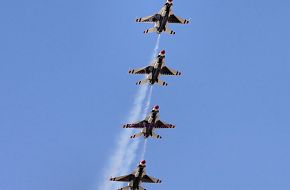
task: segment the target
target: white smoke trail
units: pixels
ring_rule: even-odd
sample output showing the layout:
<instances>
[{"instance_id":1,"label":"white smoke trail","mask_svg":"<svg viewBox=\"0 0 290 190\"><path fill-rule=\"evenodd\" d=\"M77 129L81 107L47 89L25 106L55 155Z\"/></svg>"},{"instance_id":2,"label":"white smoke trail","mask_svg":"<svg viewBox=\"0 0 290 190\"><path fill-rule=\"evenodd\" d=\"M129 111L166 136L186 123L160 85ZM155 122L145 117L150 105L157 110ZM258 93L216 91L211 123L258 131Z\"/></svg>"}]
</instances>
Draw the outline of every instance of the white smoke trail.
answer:
<instances>
[{"instance_id":1,"label":"white smoke trail","mask_svg":"<svg viewBox=\"0 0 290 190\"><path fill-rule=\"evenodd\" d=\"M152 94L153 88L153 86L150 86L148 95L147 99L143 113L143 118L145 118L148 113L149 108L150 106ZM144 142L142 151L141 155L141 159L139 160L144 160L145 155L147 147L147 139L145 139Z\"/></svg>"},{"instance_id":2,"label":"white smoke trail","mask_svg":"<svg viewBox=\"0 0 290 190\"><path fill-rule=\"evenodd\" d=\"M140 138L137 138L129 144L127 155L128 155L126 159L127 161L126 165L124 165L123 174L124 172L126 173L130 167L133 161L135 160L138 147L138 146L140 142ZM129 122L135 122L138 120L142 120L146 117L148 111L150 106L152 94L153 88L151 85L149 88L149 92L146 98L145 105L145 107L142 114L142 116L140 119L141 111L140 113L137 119L137 120L131 121ZM139 130L133 130L133 132L139 132ZM146 86L146 93L148 90L148 86Z\"/></svg>"},{"instance_id":3,"label":"white smoke trail","mask_svg":"<svg viewBox=\"0 0 290 190\"><path fill-rule=\"evenodd\" d=\"M109 162L109 166L106 169L106 171L104 177L105 178L103 184L100 185L99 190L110 190L117 189L120 184L116 183L113 183L109 181L108 177L112 176L116 176L122 174L127 173L129 168L136 156L136 151L138 147L139 141L140 140L136 139L132 143L132 139L130 139L130 136L135 132L132 130L122 130L122 131L117 141L118 142L117 146L116 151L111 157ZM133 107L129 117L129 123L135 122L140 119L140 117L142 113L142 108L144 100L145 100L148 89L148 86L141 86L139 89L137 94L136 94Z\"/></svg>"},{"instance_id":4,"label":"white smoke trail","mask_svg":"<svg viewBox=\"0 0 290 190\"><path fill-rule=\"evenodd\" d=\"M130 142L127 148L125 158L122 166L120 169L120 171L121 175L126 174L130 172L129 170L131 166L135 160L137 153L138 147L139 149L140 138L135 138L134 140ZM144 86L140 88L146 88L146 92L144 92L145 97L144 95L143 101L146 100L145 107L142 113L142 111L140 111L142 107L140 108L138 116L136 114L135 116L137 117L132 117L130 123L136 122L136 121L144 119L148 111L150 105L152 93L152 86L150 86L148 96L146 97L147 92L148 90L148 86ZM137 130L132 130L132 132L130 136L134 134L132 133L139 132L141 131ZM116 184L117 189L122 187L122 184ZM140 118L141 114L142 114L142 118ZM142 106L145 106L141 104L139 104ZM143 150L144 154L146 153Z\"/></svg>"},{"instance_id":5,"label":"white smoke trail","mask_svg":"<svg viewBox=\"0 0 290 190\"><path fill-rule=\"evenodd\" d=\"M156 57L158 49L159 49L160 39L161 35L159 34L155 45L153 53L151 58L154 59Z\"/></svg>"},{"instance_id":6,"label":"white smoke trail","mask_svg":"<svg viewBox=\"0 0 290 190\"><path fill-rule=\"evenodd\" d=\"M147 147L147 139L145 139L144 142L142 151L141 155L141 159L139 160L144 160L145 158L146 151Z\"/></svg>"},{"instance_id":7,"label":"white smoke trail","mask_svg":"<svg viewBox=\"0 0 290 190\"><path fill-rule=\"evenodd\" d=\"M134 104L132 111L130 114L129 123L133 123L138 121L142 119L144 119L140 117L144 114L143 113L142 107L144 107L144 101L148 102L148 100L146 100L147 90L148 92L148 87L147 85L139 87L141 88L140 92L138 95L140 101L137 101L136 104ZM125 157L122 167L120 168L120 172L123 173L128 173L131 165L135 159L136 155L136 154L140 140L139 138L135 138L134 140L132 139L130 139L129 144L126 151L127 151ZM131 131L130 137L133 134L138 131L139 133L139 130L128 130Z\"/></svg>"},{"instance_id":8,"label":"white smoke trail","mask_svg":"<svg viewBox=\"0 0 290 190\"><path fill-rule=\"evenodd\" d=\"M150 86L149 88L149 92L147 98L144 110L143 109L143 113L142 117L145 118L148 112L150 106L152 94L153 88L153 86Z\"/></svg>"}]
</instances>

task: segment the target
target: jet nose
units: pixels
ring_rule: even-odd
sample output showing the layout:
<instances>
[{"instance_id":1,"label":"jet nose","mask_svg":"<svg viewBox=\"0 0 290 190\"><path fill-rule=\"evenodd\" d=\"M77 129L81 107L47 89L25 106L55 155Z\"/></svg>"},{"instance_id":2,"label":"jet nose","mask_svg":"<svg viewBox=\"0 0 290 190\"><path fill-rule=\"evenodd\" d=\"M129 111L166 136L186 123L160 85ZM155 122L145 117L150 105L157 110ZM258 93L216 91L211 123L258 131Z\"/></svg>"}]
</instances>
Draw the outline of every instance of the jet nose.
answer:
<instances>
[{"instance_id":1,"label":"jet nose","mask_svg":"<svg viewBox=\"0 0 290 190\"><path fill-rule=\"evenodd\" d=\"M159 110L159 106L157 105L153 107L153 110L157 110L155 111Z\"/></svg>"},{"instance_id":2,"label":"jet nose","mask_svg":"<svg viewBox=\"0 0 290 190\"><path fill-rule=\"evenodd\" d=\"M166 52L167 51L163 50L159 53L164 56Z\"/></svg>"},{"instance_id":3,"label":"jet nose","mask_svg":"<svg viewBox=\"0 0 290 190\"><path fill-rule=\"evenodd\" d=\"M140 163L141 165L145 165L146 163L145 159L144 161L143 159Z\"/></svg>"}]
</instances>

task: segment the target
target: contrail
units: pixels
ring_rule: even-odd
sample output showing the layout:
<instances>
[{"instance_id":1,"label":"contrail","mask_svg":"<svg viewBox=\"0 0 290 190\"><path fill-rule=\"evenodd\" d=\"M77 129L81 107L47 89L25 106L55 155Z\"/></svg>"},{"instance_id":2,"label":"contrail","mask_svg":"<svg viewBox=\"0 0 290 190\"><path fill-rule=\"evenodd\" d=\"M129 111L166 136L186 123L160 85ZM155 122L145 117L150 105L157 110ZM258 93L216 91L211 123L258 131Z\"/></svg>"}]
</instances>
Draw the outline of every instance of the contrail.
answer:
<instances>
[{"instance_id":1,"label":"contrail","mask_svg":"<svg viewBox=\"0 0 290 190\"><path fill-rule=\"evenodd\" d=\"M145 139L144 142L142 151L141 155L141 159L139 160L144 160L145 158L146 151L147 147L147 139Z\"/></svg>"},{"instance_id":2,"label":"contrail","mask_svg":"<svg viewBox=\"0 0 290 190\"><path fill-rule=\"evenodd\" d=\"M143 113L143 118L145 118L148 112L150 106L152 94L153 88L153 86L150 86L149 89L149 91L147 99ZM145 139L144 142L142 151L141 155L141 159L139 160L144 160L145 155L147 147L147 139Z\"/></svg>"},{"instance_id":3,"label":"contrail","mask_svg":"<svg viewBox=\"0 0 290 190\"><path fill-rule=\"evenodd\" d=\"M158 36L155 46L153 53L151 58L154 59L157 54L158 48L159 50L160 39L161 35L159 33Z\"/></svg>"},{"instance_id":4,"label":"contrail","mask_svg":"<svg viewBox=\"0 0 290 190\"><path fill-rule=\"evenodd\" d=\"M136 151L138 147L139 141L139 139L135 139L132 143L132 139L130 139L130 136L134 134L134 130L122 130L121 134L120 135L117 140L117 145L115 153L111 156L109 163L109 165L106 169L106 171L104 177L105 178L103 183L99 187L100 190L112 190L117 188L121 184L117 183L114 183L110 182L108 178L111 176L124 175L124 172L127 173L136 155ZM148 86L141 86L138 91L135 97L134 104L128 120L129 124L135 122L140 119L140 117L142 113L142 108L144 100L145 100L148 89Z\"/></svg>"},{"instance_id":5,"label":"contrail","mask_svg":"<svg viewBox=\"0 0 290 190\"><path fill-rule=\"evenodd\" d=\"M140 142L140 138L135 138L130 144L128 148L127 156L126 156L125 160L126 164L124 166L123 171L121 168L122 173L130 172L128 170L135 159L136 157L138 146ZM151 85L149 88L149 92L146 98L146 95L148 90L148 86L146 86L146 91L144 100L146 100L145 103L145 107L142 113L140 111L139 117L134 120L130 122L135 122L139 120L143 120L146 116L150 106L152 94L153 88ZM132 130L132 133L139 132L139 130ZM143 104L142 106L144 106ZM142 114L142 118L141 116Z\"/></svg>"},{"instance_id":6,"label":"contrail","mask_svg":"<svg viewBox=\"0 0 290 190\"><path fill-rule=\"evenodd\" d=\"M153 88L153 86L150 86L149 88L149 92L147 98L144 110L143 109L143 113L142 117L145 118L148 112L150 106L152 94Z\"/></svg>"}]
</instances>

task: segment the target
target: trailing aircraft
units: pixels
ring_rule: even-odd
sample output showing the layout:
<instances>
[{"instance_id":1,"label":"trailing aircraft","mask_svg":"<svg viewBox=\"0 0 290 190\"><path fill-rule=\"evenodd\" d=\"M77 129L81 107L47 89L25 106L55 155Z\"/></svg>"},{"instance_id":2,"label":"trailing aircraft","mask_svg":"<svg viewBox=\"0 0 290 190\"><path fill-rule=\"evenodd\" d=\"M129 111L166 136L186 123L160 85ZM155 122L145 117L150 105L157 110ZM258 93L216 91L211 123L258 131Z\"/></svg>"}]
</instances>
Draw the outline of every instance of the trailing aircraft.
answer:
<instances>
[{"instance_id":1,"label":"trailing aircraft","mask_svg":"<svg viewBox=\"0 0 290 190\"><path fill-rule=\"evenodd\" d=\"M133 135L129 138L134 138L142 136L144 136L144 138L153 137L151 138L161 139L162 137L154 132L155 129L166 128L175 128L175 125L169 124L166 123L160 120L159 111L159 106L158 105L154 106L150 114L143 120L139 122L131 124L127 124L122 127L125 128L139 128L143 130L139 133Z\"/></svg>"},{"instance_id":2,"label":"trailing aircraft","mask_svg":"<svg viewBox=\"0 0 290 190\"><path fill-rule=\"evenodd\" d=\"M161 180L147 175L146 172L146 161L144 160L140 162L140 163L137 167L137 169L130 174L128 175L111 178L109 179L112 181L125 182L129 182L128 185L128 186L118 189L121 190L147 190L142 187L141 186L142 183L161 183Z\"/></svg>"},{"instance_id":3,"label":"trailing aircraft","mask_svg":"<svg viewBox=\"0 0 290 190\"><path fill-rule=\"evenodd\" d=\"M178 76L181 75L181 72L177 71L166 66L165 65L165 50L162 50L156 58L151 65L146 67L137 69L133 69L128 72L131 74L146 74L147 76L147 78L136 83L136 85L140 85L148 83L151 85L152 85L155 83L157 83L162 86L166 86L169 84L161 80L160 79L160 75L174 75Z\"/></svg>"}]
</instances>

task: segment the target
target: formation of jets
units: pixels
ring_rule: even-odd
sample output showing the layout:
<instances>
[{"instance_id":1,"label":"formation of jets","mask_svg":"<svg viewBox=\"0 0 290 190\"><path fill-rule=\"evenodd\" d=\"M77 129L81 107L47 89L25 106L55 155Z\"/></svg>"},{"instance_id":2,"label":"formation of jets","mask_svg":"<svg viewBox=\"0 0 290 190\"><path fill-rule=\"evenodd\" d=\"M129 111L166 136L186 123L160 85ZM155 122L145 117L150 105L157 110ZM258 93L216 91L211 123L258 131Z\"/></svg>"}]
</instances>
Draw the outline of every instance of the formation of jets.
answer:
<instances>
[{"instance_id":1,"label":"formation of jets","mask_svg":"<svg viewBox=\"0 0 290 190\"><path fill-rule=\"evenodd\" d=\"M150 33L155 32L159 34L163 32L170 34L176 34L168 27L168 23L188 24L189 20L184 19L175 15L174 14L172 9L173 5L173 0L167 0L167 1L160 11L156 14L146 17L136 19L136 22L155 23L154 27L144 31L144 33ZM162 50L153 61L152 64L146 67L137 69L133 69L128 72L131 74L140 74L147 75L146 79L140 81L135 84L140 85L148 84L152 85L156 83L162 86L167 86L168 84L160 79L160 76L165 75L169 75L178 76L182 73L178 71L165 66L165 50ZM156 129L165 128L175 128L175 125L166 123L160 120L159 110L159 106L154 106L152 110L149 114L144 120L129 124L123 125L123 128L141 129L141 132L131 136L132 139L143 136L146 139L150 137L157 139L161 139L162 137L154 132ZM110 181L124 182L128 182L128 186L118 189L121 190L146 190L140 185L143 183L161 183L161 180L147 175L146 170L146 161L142 160L135 170L130 174L122 176L116 177L111 177Z\"/></svg>"}]
</instances>

